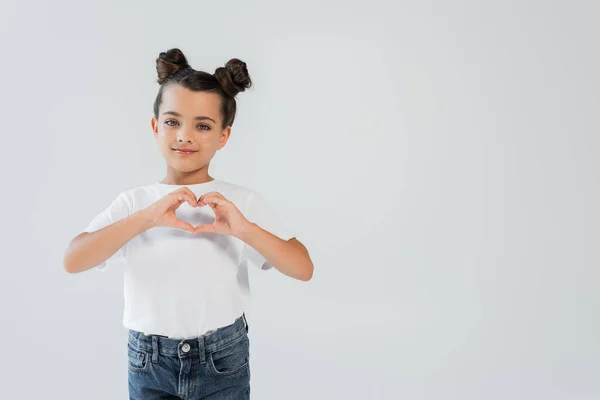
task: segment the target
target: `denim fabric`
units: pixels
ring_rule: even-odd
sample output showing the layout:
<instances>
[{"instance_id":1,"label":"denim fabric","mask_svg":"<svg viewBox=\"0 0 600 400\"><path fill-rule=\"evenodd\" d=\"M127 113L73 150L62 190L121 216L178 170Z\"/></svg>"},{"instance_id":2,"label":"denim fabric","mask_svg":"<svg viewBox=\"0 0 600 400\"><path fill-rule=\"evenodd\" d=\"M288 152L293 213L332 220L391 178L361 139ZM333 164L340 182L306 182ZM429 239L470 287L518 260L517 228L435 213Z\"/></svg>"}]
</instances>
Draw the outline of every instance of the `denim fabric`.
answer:
<instances>
[{"instance_id":1,"label":"denim fabric","mask_svg":"<svg viewBox=\"0 0 600 400\"><path fill-rule=\"evenodd\" d=\"M185 399L224 400L242 400L250 398L250 375L248 325L243 313L234 323L193 339L173 339L157 335L146 335L140 332L129 330L128 341L128 379L129 395L131 400Z\"/></svg>"}]
</instances>

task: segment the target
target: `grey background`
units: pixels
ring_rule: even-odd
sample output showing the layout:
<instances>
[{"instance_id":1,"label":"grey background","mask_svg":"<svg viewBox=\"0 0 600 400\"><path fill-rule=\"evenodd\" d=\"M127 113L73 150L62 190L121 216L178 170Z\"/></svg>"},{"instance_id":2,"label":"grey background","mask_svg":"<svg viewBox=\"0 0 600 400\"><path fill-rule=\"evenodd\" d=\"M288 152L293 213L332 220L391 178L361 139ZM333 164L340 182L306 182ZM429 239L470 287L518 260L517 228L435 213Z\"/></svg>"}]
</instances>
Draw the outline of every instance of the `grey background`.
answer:
<instances>
[{"instance_id":1,"label":"grey background","mask_svg":"<svg viewBox=\"0 0 600 400\"><path fill-rule=\"evenodd\" d=\"M67 275L60 262L67 243L122 190L162 179L165 168L149 127L157 89L154 60L162 50L181 47L194 68L212 72L234 56L246 61L256 87L239 95L239 112L229 144L213 159L212 175L259 190L310 250L316 267L312 282L293 281L276 271L251 273L253 304L249 312L253 399L599 399L599 264L598 109L599 103L598 2L470 1L138 2L22 2L0 1L2 165L2 190L1 367L2 399L126 399L126 331L122 326L122 269Z\"/></svg>"}]
</instances>

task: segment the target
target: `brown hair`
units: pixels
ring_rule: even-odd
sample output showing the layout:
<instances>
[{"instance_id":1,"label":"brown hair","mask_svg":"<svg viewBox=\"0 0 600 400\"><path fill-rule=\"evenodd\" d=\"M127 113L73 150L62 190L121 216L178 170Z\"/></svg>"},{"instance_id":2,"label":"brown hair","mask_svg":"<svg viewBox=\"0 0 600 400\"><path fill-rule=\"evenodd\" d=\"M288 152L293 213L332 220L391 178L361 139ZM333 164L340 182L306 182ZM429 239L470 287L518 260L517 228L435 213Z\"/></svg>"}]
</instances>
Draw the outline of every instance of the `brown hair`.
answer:
<instances>
[{"instance_id":1,"label":"brown hair","mask_svg":"<svg viewBox=\"0 0 600 400\"><path fill-rule=\"evenodd\" d=\"M186 58L180 49L174 48L161 53L156 60L156 67L158 75L157 83L161 85L154 104L154 116L158 119L159 108L162 101L162 95L165 87L173 82L193 91L204 91L217 93L221 98L221 107L222 129L233 124L236 113L236 104L235 95L251 87L252 83L247 68L246 63L236 58L230 59L224 67L218 67L213 74L195 70L189 65Z\"/></svg>"}]
</instances>

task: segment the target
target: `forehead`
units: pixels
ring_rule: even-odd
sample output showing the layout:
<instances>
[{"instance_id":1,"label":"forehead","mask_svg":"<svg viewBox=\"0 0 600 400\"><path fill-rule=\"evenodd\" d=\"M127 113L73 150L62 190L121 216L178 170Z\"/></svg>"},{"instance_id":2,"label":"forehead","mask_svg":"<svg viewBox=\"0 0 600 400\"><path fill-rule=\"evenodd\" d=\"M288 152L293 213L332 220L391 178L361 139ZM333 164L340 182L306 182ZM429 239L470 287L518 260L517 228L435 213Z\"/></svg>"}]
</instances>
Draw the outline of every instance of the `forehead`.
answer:
<instances>
[{"instance_id":1,"label":"forehead","mask_svg":"<svg viewBox=\"0 0 600 400\"><path fill-rule=\"evenodd\" d=\"M167 111L174 111L182 114L184 118L193 118L201 115L210 117L216 120L220 119L220 99L219 95L213 92L196 91L192 91L177 84L173 84L164 88L163 92L162 101L160 108L160 113Z\"/></svg>"}]
</instances>

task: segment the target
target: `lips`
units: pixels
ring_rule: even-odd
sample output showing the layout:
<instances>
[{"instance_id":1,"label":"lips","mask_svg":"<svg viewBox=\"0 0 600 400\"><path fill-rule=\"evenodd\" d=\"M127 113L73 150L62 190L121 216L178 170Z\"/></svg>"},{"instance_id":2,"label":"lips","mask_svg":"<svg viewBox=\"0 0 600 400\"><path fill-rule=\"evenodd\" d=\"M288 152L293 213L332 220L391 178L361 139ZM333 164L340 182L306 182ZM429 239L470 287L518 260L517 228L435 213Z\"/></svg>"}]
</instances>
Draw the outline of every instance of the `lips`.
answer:
<instances>
[{"instance_id":1,"label":"lips","mask_svg":"<svg viewBox=\"0 0 600 400\"><path fill-rule=\"evenodd\" d=\"M185 155L189 155L193 154L197 152L197 150L182 148L178 149L172 149L178 154Z\"/></svg>"}]
</instances>

